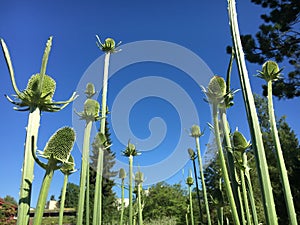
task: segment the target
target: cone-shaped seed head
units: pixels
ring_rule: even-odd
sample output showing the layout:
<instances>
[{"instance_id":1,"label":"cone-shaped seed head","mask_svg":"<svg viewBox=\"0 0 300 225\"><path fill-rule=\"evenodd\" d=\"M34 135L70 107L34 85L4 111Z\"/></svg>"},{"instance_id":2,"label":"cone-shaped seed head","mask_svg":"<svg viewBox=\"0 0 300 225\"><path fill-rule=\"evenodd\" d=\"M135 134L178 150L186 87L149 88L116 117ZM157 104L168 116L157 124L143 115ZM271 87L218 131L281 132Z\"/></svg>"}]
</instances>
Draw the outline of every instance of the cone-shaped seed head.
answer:
<instances>
[{"instance_id":1,"label":"cone-shaped seed head","mask_svg":"<svg viewBox=\"0 0 300 225\"><path fill-rule=\"evenodd\" d=\"M210 80L206 94L210 102L211 101L216 101L214 100L220 101L225 96L226 92L226 83L224 79L222 77L218 76L212 76L214 77Z\"/></svg>"},{"instance_id":2,"label":"cone-shaped seed head","mask_svg":"<svg viewBox=\"0 0 300 225\"><path fill-rule=\"evenodd\" d=\"M199 126L197 125L193 125L190 130L192 138L193 137L200 137L201 135L201 131Z\"/></svg>"},{"instance_id":3,"label":"cone-shaped seed head","mask_svg":"<svg viewBox=\"0 0 300 225\"><path fill-rule=\"evenodd\" d=\"M119 171L119 178L121 179L125 179L126 177L126 173L124 169L122 167Z\"/></svg>"},{"instance_id":4,"label":"cone-shaped seed head","mask_svg":"<svg viewBox=\"0 0 300 225\"><path fill-rule=\"evenodd\" d=\"M92 147L97 150L98 149L101 147L105 146L106 141L107 141L106 137L103 133L99 132L96 135L92 144Z\"/></svg>"},{"instance_id":5,"label":"cone-shaped seed head","mask_svg":"<svg viewBox=\"0 0 300 225\"><path fill-rule=\"evenodd\" d=\"M191 159L194 159L195 157L195 153L193 149L189 148L188 149L188 153Z\"/></svg>"},{"instance_id":6,"label":"cone-shaped seed head","mask_svg":"<svg viewBox=\"0 0 300 225\"><path fill-rule=\"evenodd\" d=\"M186 180L186 184L190 186L193 185L194 181L192 177L190 175Z\"/></svg>"},{"instance_id":7,"label":"cone-shaped seed head","mask_svg":"<svg viewBox=\"0 0 300 225\"><path fill-rule=\"evenodd\" d=\"M47 143L43 153L43 157L48 158L53 157L53 158L62 162L68 162L71 150L72 150L75 140L75 133L73 129L69 127L63 127L53 134Z\"/></svg>"},{"instance_id":8,"label":"cone-shaped seed head","mask_svg":"<svg viewBox=\"0 0 300 225\"><path fill-rule=\"evenodd\" d=\"M262 71L260 72L258 76L266 80L267 81L271 81L269 80L275 81L279 79L280 78L280 74L281 70L279 68L277 63L273 61L268 61L264 63L262 67Z\"/></svg>"},{"instance_id":9,"label":"cone-shaped seed head","mask_svg":"<svg viewBox=\"0 0 300 225\"><path fill-rule=\"evenodd\" d=\"M71 154L68 160L68 162L64 163L61 168L62 169L60 169L62 173L67 174L71 173L75 171L75 166L74 159Z\"/></svg>"},{"instance_id":10,"label":"cone-shaped seed head","mask_svg":"<svg viewBox=\"0 0 300 225\"><path fill-rule=\"evenodd\" d=\"M87 98L90 98L95 95L96 91L95 92L95 87L93 83L88 83L86 87L85 93Z\"/></svg>"},{"instance_id":11,"label":"cone-shaped seed head","mask_svg":"<svg viewBox=\"0 0 300 225\"><path fill-rule=\"evenodd\" d=\"M91 99L87 99L84 104L84 111L86 114L86 115L90 116L97 117L99 116L100 106L99 102L95 100Z\"/></svg>"},{"instance_id":12,"label":"cone-shaped seed head","mask_svg":"<svg viewBox=\"0 0 300 225\"><path fill-rule=\"evenodd\" d=\"M54 94L56 88L56 84L55 80L48 76L49 75L44 75L43 77L43 81L41 93L41 97L43 97L47 95L46 100L51 101ZM25 91L30 94L37 93L41 79L41 78L40 74L34 74L36 75L32 75L29 80Z\"/></svg>"},{"instance_id":13,"label":"cone-shaped seed head","mask_svg":"<svg viewBox=\"0 0 300 225\"><path fill-rule=\"evenodd\" d=\"M144 180L144 174L142 172L138 171L137 173L136 171L135 178L135 182L138 184L142 183Z\"/></svg>"},{"instance_id":14,"label":"cone-shaped seed head","mask_svg":"<svg viewBox=\"0 0 300 225\"><path fill-rule=\"evenodd\" d=\"M233 140L234 150L236 151L243 152L250 146L249 141L248 143L246 139L243 135L243 134L238 131L235 131L233 134Z\"/></svg>"}]
</instances>

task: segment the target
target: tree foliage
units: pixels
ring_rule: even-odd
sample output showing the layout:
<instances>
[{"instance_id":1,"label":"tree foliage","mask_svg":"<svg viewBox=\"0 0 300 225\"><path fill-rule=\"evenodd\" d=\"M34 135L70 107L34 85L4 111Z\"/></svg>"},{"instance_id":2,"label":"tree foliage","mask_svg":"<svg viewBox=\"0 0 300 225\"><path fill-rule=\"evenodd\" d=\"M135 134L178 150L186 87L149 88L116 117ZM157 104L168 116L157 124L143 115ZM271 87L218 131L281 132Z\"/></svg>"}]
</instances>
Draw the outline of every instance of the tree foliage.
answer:
<instances>
[{"instance_id":1,"label":"tree foliage","mask_svg":"<svg viewBox=\"0 0 300 225\"><path fill-rule=\"evenodd\" d=\"M181 184L175 184L171 185L164 182L160 182L149 188L149 191L145 198L145 205L143 211L143 216L145 221L158 220L164 218L176 218L178 224L182 224L185 220L184 221L186 210L186 203L187 195L186 191L182 188Z\"/></svg>"},{"instance_id":2,"label":"tree foliage","mask_svg":"<svg viewBox=\"0 0 300 225\"><path fill-rule=\"evenodd\" d=\"M77 208L78 204L79 192L79 186L73 183L68 183L67 186L66 191L65 204L65 208ZM59 202L61 199L61 195L59 198Z\"/></svg>"},{"instance_id":3,"label":"tree foliage","mask_svg":"<svg viewBox=\"0 0 300 225\"><path fill-rule=\"evenodd\" d=\"M279 98L291 98L300 96L300 34L299 30L300 4L300 0L250 0L255 4L260 5L264 8L266 8L266 13L260 16L264 23L259 26L259 31L254 35L249 34L243 35L241 37L246 59L252 63L262 64L266 61L272 59L279 63L285 60L289 63L291 68L286 77L277 81L273 85L273 94ZM266 93L266 86L264 86L264 96Z\"/></svg>"}]
</instances>

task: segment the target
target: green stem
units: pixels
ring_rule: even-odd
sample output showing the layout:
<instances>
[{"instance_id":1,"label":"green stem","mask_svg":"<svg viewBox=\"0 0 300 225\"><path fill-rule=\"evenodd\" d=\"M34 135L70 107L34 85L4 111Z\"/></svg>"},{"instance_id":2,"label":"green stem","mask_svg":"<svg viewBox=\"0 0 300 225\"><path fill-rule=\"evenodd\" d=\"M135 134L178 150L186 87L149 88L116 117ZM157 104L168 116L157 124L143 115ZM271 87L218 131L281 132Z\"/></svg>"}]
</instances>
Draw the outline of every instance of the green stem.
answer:
<instances>
[{"instance_id":1,"label":"green stem","mask_svg":"<svg viewBox=\"0 0 300 225\"><path fill-rule=\"evenodd\" d=\"M34 159L31 152L32 144L36 149L36 145L38 136L38 131L40 124L40 112L39 108L35 108L30 110L27 129L25 147L24 154L24 158L22 170L22 178L21 182L19 202L18 209L18 214L17 225L21 225L28 224L29 219L29 215L31 195L33 178L34 170ZM32 137L33 135L35 143L31 143Z\"/></svg>"},{"instance_id":2,"label":"green stem","mask_svg":"<svg viewBox=\"0 0 300 225\"><path fill-rule=\"evenodd\" d=\"M58 225L63 225L64 208L65 202L66 192L68 180L68 176L69 176L68 174L64 174L64 181L61 195L60 204L59 217L59 221Z\"/></svg>"},{"instance_id":3,"label":"green stem","mask_svg":"<svg viewBox=\"0 0 300 225\"><path fill-rule=\"evenodd\" d=\"M243 200L246 213L247 223L247 225L252 225L252 222L250 212L248 201L247 191L245 179L245 173L244 171L247 165L247 156L245 151L242 156L243 160L243 167L245 167L240 170L241 176L241 182L242 188Z\"/></svg>"},{"instance_id":4,"label":"green stem","mask_svg":"<svg viewBox=\"0 0 300 225\"><path fill-rule=\"evenodd\" d=\"M255 155L258 174L261 186L264 205L264 209L266 217L266 223L269 225L277 225L278 223L273 195L271 183L269 175L266 157L264 152L264 148L262 138L260 127L258 120L252 92L250 84L243 51L240 37L237 18L235 4L235 0L228 0L228 7L230 26L234 50L236 55L237 66L239 71L240 82L241 84L247 116L252 140L252 144L254 151Z\"/></svg>"},{"instance_id":5,"label":"green stem","mask_svg":"<svg viewBox=\"0 0 300 225\"><path fill-rule=\"evenodd\" d=\"M82 163L81 167L80 184L80 189L78 205L77 218L77 225L82 225L83 223L84 202L85 201L86 187L87 168L89 157L90 136L92 125L92 121L90 120L88 121L86 121L86 125L84 135L83 147L82 154Z\"/></svg>"},{"instance_id":6,"label":"green stem","mask_svg":"<svg viewBox=\"0 0 300 225\"><path fill-rule=\"evenodd\" d=\"M141 198L141 187L142 183L140 183L140 185L139 183L137 187L138 189L138 213L139 221L139 225L143 225L142 209Z\"/></svg>"},{"instance_id":7,"label":"green stem","mask_svg":"<svg viewBox=\"0 0 300 225\"><path fill-rule=\"evenodd\" d=\"M226 154L228 162L227 164L229 169L229 177L230 177L233 194L236 204L239 217L243 224L245 223L244 212L241 196L240 187L238 183L238 176L234 162L234 158L232 148L230 137L230 130L227 118L226 109L222 107L219 110L221 121L222 129L224 134L226 149ZM230 76L227 76L227 79L229 79Z\"/></svg>"},{"instance_id":8,"label":"green stem","mask_svg":"<svg viewBox=\"0 0 300 225\"><path fill-rule=\"evenodd\" d=\"M250 168L246 167L245 172L246 182L250 203L252 214L253 221L254 225L259 225L258 220L256 208L254 196L253 191L252 184L250 176Z\"/></svg>"},{"instance_id":9,"label":"green stem","mask_svg":"<svg viewBox=\"0 0 300 225\"><path fill-rule=\"evenodd\" d=\"M289 182L288 175L286 168L282 151L279 137L278 132L276 125L275 115L274 111L272 95L272 81L268 81L267 83L268 91L268 109L270 124L271 129L276 152L277 161L279 166L279 171L281 179L282 185L283 190L286 204L289 218L290 221L289 221L291 225L297 225L297 218L293 201L293 197L291 191Z\"/></svg>"},{"instance_id":10,"label":"green stem","mask_svg":"<svg viewBox=\"0 0 300 225\"><path fill-rule=\"evenodd\" d=\"M202 222L202 212L201 203L199 189L198 180L196 166L195 159L192 159L193 163L194 176L195 178L196 186L197 200L199 209L199 213L200 225Z\"/></svg>"},{"instance_id":11,"label":"green stem","mask_svg":"<svg viewBox=\"0 0 300 225\"><path fill-rule=\"evenodd\" d=\"M88 159L87 161L87 173L86 190L86 204L85 202L86 206L86 225L89 225L90 223L90 181L89 177L90 173L89 170L90 172L90 164Z\"/></svg>"},{"instance_id":12,"label":"green stem","mask_svg":"<svg viewBox=\"0 0 300 225\"><path fill-rule=\"evenodd\" d=\"M225 160L221 143L218 116L218 104L216 103L212 103L213 113L214 130L218 152L219 157L221 165L222 173L224 181L225 188L230 205L232 213L233 219L235 225L240 225L239 217L237 212L236 205L231 187L227 169Z\"/></svg>"},{"instance_id":13,"label":"green stem","mask_svg":"<svg viewBox=\"0 0 300 225\"><path fill-rule=\"evenodd\" d=\"M42 187L41 187L38 200L36 209L35 210L34 222L33 225L41 225L45 206L51 182L53 177L54 171L53 167L56 166L56 161L54 160L49 159L48 164L44 178L42 183Z\"/></svg>"},{"instance_id":14,"label":"green stem","mask_svg":"<svg viewBox=\"0 0 300 225\"><path fill-rule=\"evenodd\" d=\"M191 185L189 185L189 199L190 207L190 211L191 225L194 225L194 221L193 210L192 194Z\"/></svg>"},{"instance_id":15,"label":"green stem","mask_svg":"<svg viewBox=\"0 0 300 225\"><path fill-rule=\"evenodd\" d=\"M103 157L103 150L100 150L98 155L97 170L96 179L95 190L94 204L93 221L93 225L102 225L102 189ZM105 127L107 104L107 100L108 78L108 73L110 56L110 52L107 52L105 56L104 64L103 83L102 99L101 114L100 128L100 132L105 135Z\"/></svg>"},{"instance_id":16,"label":"green stem","mask_svg":"<svg viewBox=\"0 0 300 225\"><path fill-rule=\"evenodd\" d=\"M217 211L218 221L218 225L223 225L224 223L224 210L223 206L218 206ZM222 179L220 176L219 183L219 188L222 194Z\"/></svg>"},{"instance_id":17,"label":"green stem","mask_svg":"<svg viewBox=\"0 0 300 225\"><path fill-rule=\"evenodd\" d=\"M133 217L133 189L132 184L133 168L133 156L131 155L127 158L129 158L129 225L132 225Z\"/></svg>"},{"instance_id":18,"label":"green stem","mask_svg":"<svg viewBox=\"0 0 300 225\"><path fill-rule=\"evenodd\" d=\"M120 221L120 225L123 225L124 207L124 191L125 187L124 182L124 178L122 179L121 190L121 210Z\"/></svg>"},{"instance_id":19,"label":"green stem","mask_svg":"<svg viewBox=\"0 0 300 225\"><path fill-rule=\"evenodd\" d=\"M209 206L208 202L206 186L204 177L202 161L201 153L200 148L200 144L199 137L195 137L196 144L197 154L198 161L200 174L202 187L203 191L203 195L204 199L206 212L207 216L207 224L210 225L211 225L211 220Z\"/></svg>"}]
</instances>

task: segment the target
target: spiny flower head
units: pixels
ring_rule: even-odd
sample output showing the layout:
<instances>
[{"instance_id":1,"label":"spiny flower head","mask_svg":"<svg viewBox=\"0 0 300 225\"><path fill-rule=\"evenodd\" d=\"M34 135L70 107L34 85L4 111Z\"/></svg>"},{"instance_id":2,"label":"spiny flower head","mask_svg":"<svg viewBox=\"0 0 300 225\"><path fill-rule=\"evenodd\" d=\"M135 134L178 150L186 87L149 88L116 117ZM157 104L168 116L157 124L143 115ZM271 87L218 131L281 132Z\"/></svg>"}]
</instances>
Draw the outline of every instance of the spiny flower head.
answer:
<instances>
[{"instance_id":1,"label":"spiny flower head","mask_svg":"<svg viewBox=\"0 0 300 225\"><path fill-rule=\"evenodd\" d=\"M61 128L52 135L46 145L43 152L39 152L41 156L48 159L52 158L63 163L68 163L69 157L75 141L75 132L72 128L68 127L65 127Z\"/></svg>"},{"instance_id":2,"label":"spiny flower head","mask_svg":"<svg viewBox=\"0 0 300 225\"><path fill-rule=\"evenodd\" d=\"M215 75L215 76L212 77L208 85L207 90L203 87L202 88L204 93L206 94L208 102L213 103L219 103L223 102L226 94L226 83L224 79L224 78Z\"/></svg>"},{"instance_id":3,"label":"spiny flower head","mask_svg":"<svg viewBox=\"0 0 300 225\"><path fill-rule=\"evenodd\" d=\"M234 132L232 137L234 150L239 152L243 152L250 147L251 144L246 139L243 134L238 131L236 131Z\"/></svg>"},{"instance_id":4,"label":"spiny flower head","mask_svg":"<svg viewBox=\"0 0 300 225\"><path fill-rule=\"evenodd\" d=\"M120 51L116 49L121 43L120 41L116 46L114 39L110 38L106 38L104 42L105 43L102 43L98 35L96 35L97 41L96 43L99 48L104 52L109 53L107 52L113 53L118 51Z\"/></svg>"},{"instance_id":5,"label":"spiny flower head","mask_svg":"<svg viewBox=\"0 0 300 225\"><path fill-rule=\"evenodd\" d=\"M267 81L275 81L281 78L281 71L284 69L279 69L278 64L276 62L272 61L267 61L263 64L262 69L263 70L258 72L257 76Z\"/></svg>"}]
</instances>

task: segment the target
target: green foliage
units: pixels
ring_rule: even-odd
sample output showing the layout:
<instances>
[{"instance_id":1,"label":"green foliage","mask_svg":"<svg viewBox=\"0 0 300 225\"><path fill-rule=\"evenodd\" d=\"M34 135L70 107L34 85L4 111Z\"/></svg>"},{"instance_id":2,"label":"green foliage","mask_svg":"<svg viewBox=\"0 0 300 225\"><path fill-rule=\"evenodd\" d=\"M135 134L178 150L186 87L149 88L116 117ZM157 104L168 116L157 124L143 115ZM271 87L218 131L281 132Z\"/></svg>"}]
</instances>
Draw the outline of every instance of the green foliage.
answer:
<instances>
[{"instance_id":1,"label":"green foliage","mask_svg":"<svg viewBox=\"0 0 300 225\"><path fill-rule=\"evenodd\" d=\"M143 210L143 214L145 225L147 221L157 220L161 220L164 218L172 218L176 219L177 223L180 224L184 223L185 219L186 205L186 198L187 194L186 192L179 183L177 184L170 185L164 182L160 182L149 188L149 192L145 197L145 205Z\"/></svg>"},{"instance_id":2,"label":"green foliage","mask_svg":"<svg viewBox=\"0 0 300 225\"><path fill-rule=\"evenodd\" d=\"M78 204L79 194L79 186L73 183L68 182L66 190L65 203L65 208L77 208ZM60 202L61 197L60 195L59 200Z\"/></svg>"},{"instance_id":3,"label":"green foliage","mask_svg":"<svg viewBox=\"0 0 300 225\"><path fill-rule=\"evenodd\" d=\"M5 201L14 205L17 205L17 202L14 197L10 196L11 195L7 195L4 197L4 201Z\"/></svg>"},{"instance_id":4,"label":"green foliage","mask_svg":"<svg viewBox=\"0 0 300 225\"><path fill-rule=\"evenodd\" d=\"M283 225L288 223L288 216L285 210L281 210L287 207L283 195L277 162L275 155L275 152L272 135L270 131L270 127L268 122L269 118L267 112L267 99L260 97L257 94L255 97L256 103L259 119L261 123L262 132L266 154L268 161L270 174L274 195L279 222L279 224L283 224ZM288 174L294 202L298 221L300 220L300 205L299 203L300 199L299 186L300 184L298 175L300 170L300 147L299 142L296 135L292 129L285 120L285 117L281 117L277 122L278 131L282 150ZM254 193L258 193L255 190Z\"/></svg>"},{"instance_id":5,"label":"green foliage","mask_svg":"<svg viewBox=\"0 0 300 225\"><path fill-rule=\"evenodd\" d=\"M0 224L3 225L15 225L16 223L14 216L16 215L17 211L15 201L12 196L7 196L3 199L6 201L2 204L0 204Z\"/></svg>"},{"instance_id":6,"label":"green foliage","mask_svg":"<svg viewBox=\"0 0 300 225\"><path fill-rule=\"evenodd\" d=\"M265 8L267 13L261 15L263 22L259 27L259 31L253 36L249 34L241 36L243 46L246 58L249 62L261 64L268 60L272 59L279 63L284 61L286 59L293 68L285 79L281 79L273 84L273 94L279 98L291 98L300 96L300 33L298 29L299 21L300 4L298 0L286 0L282 1L278 0L252 0L252 2ZM266 93L266 86L264 86L264 96Z\"/></svg>"}]
</instances>

